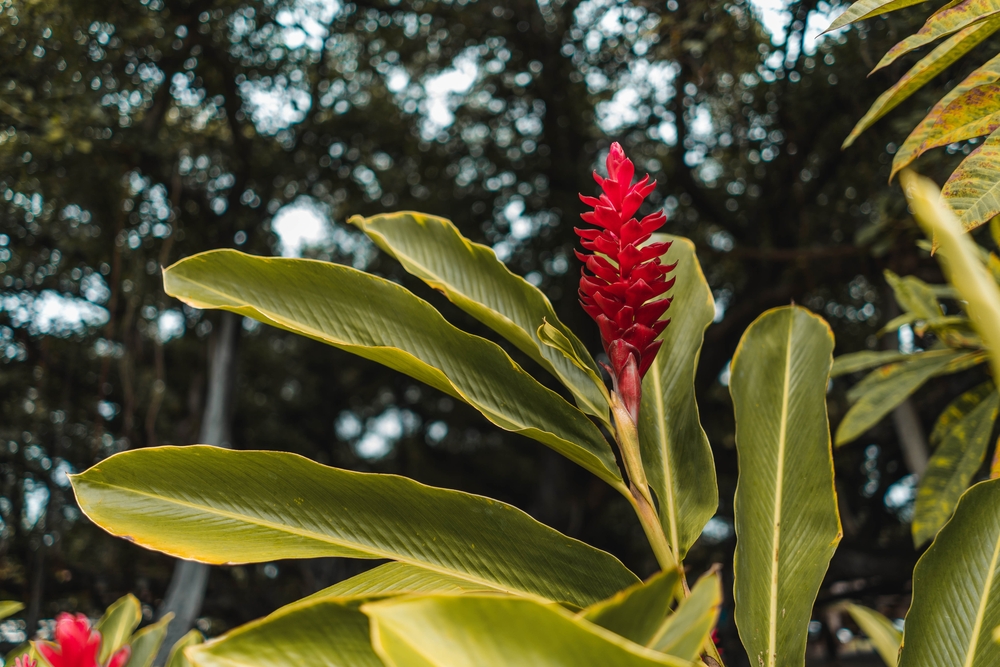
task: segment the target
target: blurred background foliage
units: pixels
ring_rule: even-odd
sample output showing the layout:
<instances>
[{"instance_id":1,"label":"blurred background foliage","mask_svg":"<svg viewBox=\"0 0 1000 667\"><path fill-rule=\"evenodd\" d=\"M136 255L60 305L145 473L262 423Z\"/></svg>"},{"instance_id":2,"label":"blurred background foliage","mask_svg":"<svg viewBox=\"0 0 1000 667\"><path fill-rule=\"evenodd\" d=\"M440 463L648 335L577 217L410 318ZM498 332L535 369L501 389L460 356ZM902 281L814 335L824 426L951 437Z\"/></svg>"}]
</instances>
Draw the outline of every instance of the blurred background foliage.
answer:
<instances>
[{"instance_id":1,"label":"blurred background foliage","mask_svg":"<svg viewBox=\"0 0 1000 667\"><path fill-rule=\"evenodd\" d=\"M337 0L110 0L1 0L0 9L0 597L26 602L24 617L0 625L4 649L34 633L59 610L99 611L127 591L137 595L149 620L155 616L175 566L169 559L109 537L79 515L66 476L126 448L195 442L201 426L210 351L218 343L219 321L163 295L159 269L180 258L217 246L347 263L395 279L431 301L460 326L486 336L485 329L413 279L344 222L349 215L412 209L445 216L549 295L559 314L595 352L601 349L597 330L577 305L573 225L583 208L576 195L596 189L590 176L614 139L661 184L651 200L669 213L668 232L692 237L717 301L717 320L707 331L697 383L701 412L720 469L721 507L687 560L702 570L733 558L732 505L736 467L727 364L744 329L765 309L794 301L825 315L837 333L837 352L925 344L911 335L875 335L899 311L881 274L884 269L941 282L935 263L913 245L919 235L899 191L886 183L895 146L943 91L997 49L994 38L842 152L839 145L874 98L906 70L903 62L865 78L881 54L920 25L930 8L922 5L820 37L841 6L818 2L550 0L341 2ZM644 577L656 566L629 507L599 481L533 442L496 430L472 410L425 386L365 360L246 320L239 329L230 415L233 447L289 450L338 467L406 474L427 483L483 493L515 504L558 529L610 551ZM915 552L909 534L915 478L895 419L835 453L844 537L818 601L809 652L819 665L854 651L852 627L838 606L850 597L898 618L906 609ZM212 636L365 568L371 563L325 560L213 568L198 627ZM951 396L983 380L980 369L932 383L918 394L910 414L926 432ZM960 143L922 158L918 168L941 182L970 147ZM723 612L720 638L731 665L744 664L730 614ZM847 380L836 380L830 392L833 426L845 412ZM509 352L544 381L550 380L514 348Z\"/></svg>"}]
</instances>

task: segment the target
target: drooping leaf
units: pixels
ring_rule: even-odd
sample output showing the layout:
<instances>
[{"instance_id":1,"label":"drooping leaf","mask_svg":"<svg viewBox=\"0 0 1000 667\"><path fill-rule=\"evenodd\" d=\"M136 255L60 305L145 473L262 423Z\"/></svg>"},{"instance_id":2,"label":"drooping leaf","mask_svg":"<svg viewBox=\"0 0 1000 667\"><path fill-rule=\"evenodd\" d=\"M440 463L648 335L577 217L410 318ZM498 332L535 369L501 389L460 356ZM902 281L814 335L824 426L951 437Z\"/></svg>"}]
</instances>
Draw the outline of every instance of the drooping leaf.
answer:
<instances>
[{"instance_id":1,"label":"drooping leaf","mask_svg":"<svg viewBox=\"0 0 1000 667\"><path fill-rule=\"evenodd\" d=\"M169 623L174 617L173 613L167 613L158 621L136 632L128 641L131 647L131 654L126 667L150 667L166 637Z\"/></svg>"},{"instance_id":2,"label":"drooping leaf","mask_svg":"<svg viewBox=\"0 0 1000 667\"><path fill-rule=\"evenodd\" d=\"M100 664L106 664L111 655L128 642L129 639L142 620L142 612L140 603L134 595L128 594L118 600L107 608L104 614L95 625L95 629L101 633L101 646L98 656Z\"/></svg>"},{"instance_id":3,"label":"drooping leaf","mask_svg":"<svg viewBox=\"0 0 1000 667\"><path fill-rule=\"evenodd\" d=\"M24 609L24 605L22 603L15 601L0 601L0 619L6 618Z\"/></svg>"},{"instance_id":4,"label":"drooping leaf","mask_svg":"<svg viewBox=\"0 0 1000 667\"><path fill-rule=\"evenodd\" d=\"M929 443L933 445L938 445L953 426L963 419L985 398L995 391L995 387L992 381L987 381L965 392L951 402L940 414L928 439Z\"/></svg>"},{"instance_id":5,"label":"drooping leaf","mask_svg":"<svg viewBox=\"0 0 1000 667\"><path fill-rule=\"evenodd\" d=\"M673 241L664 261L677 262L675 270L676 284L669 294L673 299L669 312L671 322L662 335L663 345L643 381L639 433L643 464L649 484L657 498L660 521L676 562L681 561L717 508L718 494L713 454L707 437L701 425L695 393L694 381L705 330L713 321L715 310L712 294L698 261L693 242L682 237L655 235L654 242Z\"/></svg>"},{"instance_id":6,"label":"drooping leaf","mask_svg":"<svg viewBox=\"0 0 1000 667\"><path fill-rule=\"evenodd\" d=\"M474 591L496 591L496 587L473 583L460 578L399 562L391 562L376 567L317 592L303 599L312 599L332 597L353 597L418 593L456 593Z\"/></svg>"},{"instance_id":7,"label":"drooping leaf","mask_svg":"<svg viewBox=\"0 0 1000 667\"><path fill-rule=\"evenodd\" d=\"M889 270L885 270L884 275L887 282L893 290L895 299L904 310L915 315L918 320L929 320L941 317L943 313L933 288L928 284L915 276L905 276L901 277Z\"/></svg>"},{"instance_id":8,"label":"drooping leaf","mask_svg":"<svg viewBox=\"0 0 1000 667\"><path fill-rule=\"evenodd\" d=\"M359 558L387 558L448 575L476 585L546 597L583 606L612 595L638 580L615 557L549 529L514 507L479 496L425 486L403 477L352 472L324 466L294 454L264 451L239 451L203 446L145 448L116 454L71 479L82 511L107 531L171 555L210 563L265 562L278 559L335 556Z\"/></svg>"},{"instance_id":9,"label":"drooping leaf","mask_svg":"<svg viewBox=\"0 0 1000 667\"><path fill-rule=\"evenodd\" d=\"M825 32L836 30L851 23L918 4L925 0L859 0L853 4L845 11L829 26Z\"/></svg>"},{"instance_id":10,"label":"drooping leaf","mask_svg":"<svg viewBox=\"0 0 1000 667\"><path fill-rule=\"evenodd\" d=\"M204 638L200 632L196 629L192 629L178 640L172 647L166 662L166 667L193 667L185 654L185 650L189 647L197 645L203 642Z\"/></svg>"},{"instance_id":11,"label":"drooping leaf","mask_svg":"<svg viewBox=\"0 0 1000 667\"><path fill-rule=\"evenodd\" d=\"M680 579L679 570L673 569L658 573L646 581L632 586L607 599L590 606L579 613L580 617L640 645L649 646L671 612L671 608Z\"/></svg>"},{"instance_id":12,"label":"drooping leaf","mask_svg":"<svg viewBox=\"0 0 1000 667\"><path fill-rule=\"evenodd\" d=\"M279 609L268 616L241 626L220 637L187 649L186 653L194 667L383 667L383 663L371 648L368 618L358 610L361 600L327 598L294 603Z\"/></svg>"},{"instance_id":13,"label":"drooping leaf","mask_svg":"<svg viewBox=\"0 0 1000 667\"><path fill-rule=\"evenodd\" d=\"M718 573L713 571L701 577L692 589L691 594L680 602L675 613L668 617L648 646L664 653L689 660L696 660L703 650L717 621L722 603L722 584Z\"/></svg>"},{"instance_id":14,"label":"drooping leaf","mask_svg":"<svg viewBox=\"0 0 1000 667\"><path fill-rule=\"evenodd\" d=\"M973 327L982 339L987 350L1000 351L1000 287L983 264L976 245L963 230L962 225L943 201L939 192L933 183L910 172L904 172L901 181L909 203L917 219L927 234L941 244L937 256L949 281L959 292ZM1000 356L995 352L990 356L993 378L1000 377Z\"/></svg>"},{"instance_id":15,"label":"drooping leaf","mask_svg":"<svg viewBox=\"0 0 1000 667\"><path fill-rule=\"evenodd\" d=\"M987 222L1000 212L1000 133L994 132L966 158L958 166L951 175L942 190L942 196L950 208L956 213L964 231L970 231Z\"/></svg>"},{"instance_id":16,"label":"drooping leaf","mask_svg":"<svg viewBox=\"0 0 1000 667\"><path fill-rule=\"evenodd\" d=\"M848 604L846 608L850 615L865 634L888 667L897 667L899 652L902 640L902 635L886 617L876 611L857 604Z\"/></svg>"},{"instance_id":17,"label":"drooping leaf","mask_svg":"<svg viewBox=\"0 0 1000 667\"><path fill-rule=\"evenodd\" d=\"M1000 19L993 17L969 26L956 33L939 45L929 54L916 63L899 81L877 98L871 107L853 129L843 144L843 148L850 147L858 136L928 82L1000 28Z\"/></svg>"},{"instance_id":18,"label":"drooping leaf","mask_svg":"<svg viewBox=\"0 0 1000 667\"><path fill-rule=\"evenodd\" d=\"M1000 565L1000 480L990 480L975 485L963 495L952 519L943 527L935 540L918 562L913 574L912 602L906 617L899 667L941 667L947 665L966 667L994 667L1000 663L1000 645L992 641L992 632L1000 616L1000 583L997 570Z\"/></svg>"},{"instance_id":19,"label":"drooping leaf","mask_svg":"<svg viewBox=\"0 0 1000 667\"><path fill-rule=\"evenodd\" d=\"M441 292L456 305L506 338L559 379L573 394L581 409L608 422L608 403L597 365L583 344L570 329L560 322L549 300L542 292L522 278L514 274L498 259L491 248L467 240L449 220L416 212L401 212L370 217L354 216L347 221L362 230L383 250L398 260L407 271ZM545 320L568 340L577 358L582 360L598 379L596 386L592 377L540 340L536 332Z\"/></svg>"},{"instance_id":20,"label":"drooping leaf","mask_svg":"<svg viewBox=\"0 0 1000 667\"><path fill-rule=\"evenodd\" d=\"M834 343L832 333L825 321L803 308L792 306L769 310L758 318L744 333L731 363L730 389L734 404L739 475L734 504L737 541L734 568L735 620L752 665L768 667L803 664L809 623L816 595L841 534L833 476L833 465L825 399Z\"/></svg>"},{"instance_id":21,"label":"drooping leaf","mask_svg":"<svg viewBox=\"0 0 1000 667\"><path fill-rule=\"evenodd\" d=\"M471 404L496 426L537 439L621 490L625 490L612 451L596 426L581 412L528 375L496 344L453 327L431 305L390 281L342 265L308 260L249 256L232 250L216 250L184 259L164 271L164 291L197 308L222 308L298 333L394 368Z\"/></svg>"},{"instance_id":22,"label":"drooping leaf","mask_svg":"<svg viewBox=\"0 0 1000 667\"><path fill-rule=\"evenodd\" d=\"M690 662L661 654L633 643L611 632L577 617L556 604L543 604L533 599L477 594L445 596L399 598L363 605L362 610L372 622L372 645L388 667L505 667L509 665L544 665L548 667L650 667L661 664L676 667L692 667Z\"/></svg>"},{"instance_id":23,"label":"drooping leaf","mask_svg":"<svg viewBox=\"0 0 1000 667\"><path fill-rule=\"evenodd\" d=\"M928 467L920 482L915 503L912 531L915 546L919 547L932 538L950 517L961 495L968 487L973 477L982 465L1000 405L1000 394L994 391L947 431L940 445L929 460Z\"/></svg>"},{"instance_id":24,"label":"drooping leaf","mask_svg":"<svg viewBox=\"0 0 1000 667\"><path fill-rule=\"evenodd\" d=\"M838 426L834 443L839 446L853 441L876 424L961 353L947 350L939 354L929 352L912 355L910 360L881 367L871 373L848 393L848 398L855 401Z\"/></svg>"},{"instance_id":25,"label":"drooping leaf","mask_svg":"<svg viewBox=\"0 0 1000 667\"><path fill-rule=\"evenodd\" d=\"M952 3L931 15L917 33L909 36L890 49L873 70L874 72L887 66L903 55L985 19L999 12L1000 6L995 0L964 0Z\"/></svg>"}]
</instances>

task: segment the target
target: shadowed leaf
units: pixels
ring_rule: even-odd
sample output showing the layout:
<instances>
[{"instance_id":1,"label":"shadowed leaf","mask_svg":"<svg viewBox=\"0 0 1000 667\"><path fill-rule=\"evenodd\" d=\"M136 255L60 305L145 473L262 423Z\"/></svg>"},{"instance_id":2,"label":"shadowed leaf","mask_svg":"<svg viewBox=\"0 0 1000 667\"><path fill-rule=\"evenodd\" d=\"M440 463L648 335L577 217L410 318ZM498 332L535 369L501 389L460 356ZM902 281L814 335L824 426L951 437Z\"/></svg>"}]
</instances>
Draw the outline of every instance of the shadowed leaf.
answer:
<instances>
[{"instance_id":1,"label":"shadowed leaf","mask_svg":"<svg viewBox=\"0 0 1000 667\"><path fill-rule=\"evenodd\" d=\"M960 421L985 398L991 394L996 389L992 381L987 381L965 392L951 402L940 414L928 439L929 443L935 446L941 442L953 425Z\"/></svg>"},{"instance_id":2,"label":"shadowed leaf","mask_svg":"<svg viewBox=\"0 0 1000 667\"><path fill-rule=\"evenodd\" d=\"M896 667L902 639L902 635L886 617L876 611L860 605L848 604L846 608L850 615L869 639L874 647L888 667Z\"/></svg>"},{"instance_id":3,"label":"shadowed leaf","mask_svg":"<svg viewBox=\"0 0 1000 667\"><path fill-rule=\"evenodd\" d=\"M964 231L970 231L987 222L1000 212L1000 133L994 132L957 167L943 187L941 194L947 204L956 213Z\"/></svg>"},{"instance_id":4,"label":"shadowed leaf","mask_svg":"<svg viewBox=\"0 0 1000 667\"><path fill-rule=\"evenodd\" d=\"M691 591L690 595L681 601L676 611L667 618L651 642L646 644L656 650L688 660L695 660L702 651L717 621L722 603L722 582L717 572L710 572L699 579Z\"/></svg>"},{"instance_id":5,"label":"shadowed leaf","mask_svg":"<svg viewBox=\"0 0 1000 667\"><path fill-rule=\"evenodd\" d=\"M658 573L646 581L632 586L610 598L594 604L580 612L578 616L640 645L649 646L651 641L656 637L666 619L671 615L671 608L680 579L679 572L676 569Z\"/></svg>"}]
</instances>

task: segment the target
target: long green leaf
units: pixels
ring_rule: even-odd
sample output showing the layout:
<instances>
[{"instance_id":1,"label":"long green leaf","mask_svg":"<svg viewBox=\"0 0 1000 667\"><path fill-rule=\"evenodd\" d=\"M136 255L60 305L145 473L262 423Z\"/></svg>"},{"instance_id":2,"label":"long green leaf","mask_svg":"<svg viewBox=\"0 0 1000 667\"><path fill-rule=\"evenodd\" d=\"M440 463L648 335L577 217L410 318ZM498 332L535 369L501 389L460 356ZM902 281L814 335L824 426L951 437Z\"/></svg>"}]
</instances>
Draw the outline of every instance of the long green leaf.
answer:
<instances>
[{"instance_id":1,"label":"long green leaf","mask_svg":"<svg viewBox=\"0 0 1000 667\"><path fill-rule=\"evenodd\" d=\"M989 380L965 392L952 401L940 414L928 439L930 444L936 446L941 442L953 426L963 419L984 399L995 391L995 384Z\"/></svg>"},{"instance_id":2,"label":"long green leaf","mask_svg":"<svg viewBox=\"0 0 1000 667\"><path fill-rule=\"evenodd\" d=\"M100 664L105 664L112 655L127 642L142 620L141 606L137 598L130 593L118 600L106 609L105 613L95 626L96 630L101 633L101 645L98 658Z\"/></svg>"},{"instance_id":3,"label":"long green leaf","mask_svg":"<svg viewBox=\"0 0 1000 667\"><path fill-rule=\"evenodd\" d=\"M456 593L474 591L497 591L496 587L482 584L472 583L464 579L399 562L391 562L376 567L317 592L303 599L313 599L333 597L352 597L422 593Z\"/></svg>"},{"instance_id":4,"label":"long green leaf","mask_svg":"<svg viewBox=\"0 0 1000 667\"><path fill-rule=\"evenodd\" d=\"M902 639L902 635L886 617L876 611L860 605L848 604L846 608L850 615L869 639L874 647L888 667L896 667Z\"/></svg>"},{"instance_id":5,"label":"long green leaf","mask_svg":"<svg viewBox=\"0 0 1000 667\"><path fill-rule=\"evenodd\" d=\"M845 11L829 26L825 32L836 30L851 23L869 18L878 15L894 11L922 3L925 0L860 0L853 4Z\"/></svg>"},{"instance_id":6,"label":"long green leaf","mask_svg":"<svg viewBox=\"0 0 1000 667\"><path fill-rule=\"evenodd\" d=\"M178 640L171 648L170 653L166 662L166 667L192 667L191 663L187 658L185 651L188 647L195 646L203 642L204 638L200 632L196 629L192 629Z\"/></svg>"},{"instance_id":7,"label":"long green leaf","mask_svg":"<svg viewBox=\"0 0 1000 667\"><path fill-rule=\"evenodd\" d=\"M341 265L308 260L256 257L226 249L198 254L175 264L164 271L164 291L194 307L229 310L321 341L393 368L468 402L498 427L534 438L563 454L619 489L625 490L612 450L595 425L584 414L527 374L496 344L453 327L432 306L393 282Z\"/></svg>"},{"instance_id":8,"label":"long green leaf","mask_svg":"<svg viewBox=\"0 0 1000 667\"><path fill-rule=\"evenodd\" d=\"M131 648L131 654L126 667L150 667L167 635L168 626L174 615L168 612L158 621L136 632L129 640Z\"/></svg>"},{"instance_id":9,"label":"long green leaf","mask_svg":"<svg viewBox=\"0 0 1000 667\"><path fill-rule=\"evenodd\" d=\"M994 17L967 27L950 37L912 67L899 81L877 98L869 110L858 122L841 147L846 148L853 144L858 136L928 82L1000 28L1000 19Z\"/></svg>"},{"instance_id":10,"label":"long green leaf","mask_svg":"<svg viewBox=\"0 0 1000 667\"><path fill-rule=\"evenodd\" d=\"M834 342L828 324L805 309L793 306L773 309L760 316L744 334L731 363L730 389L734 403L739 476L734 502L737 542L734 565L735 620L752 665L767 667L802 665L813 603L833 553L841 537L825 398Z\"/></svg>"},{"instance_id":11,"label":"long green leaf","mask_svg":"<svg viewBox=\"0 0 1000 667\"><path fill-rule=\"evenodd\" d=\"M835 444L839 446L853 441L876 424L961 353L949 351L939 354L929 352L913 355L906 361L881 367L871 373L849 393L849 397L856 401L843 418L836 431Z\"/></svg>"},{"instance_id":12,"label":"long green leaf","mask_svg":"<svg viewBox=\"0 0 1000 667\"><path fill-rule=\"evenodd\" d=\"M664 653L689 660L696 660L703 650L717 621L722 603L722 586L720 576L715 572L710 572L699 579L688 597L682 600L674 614L666 620L649 645L653 648Z\"/></svg>"},{"instance_id":13,"label":"long green leaf","mask_svg":"<svg viewBox=\"0 0 1000 667\"><path fill-rule=\"evenodd\" d=\"M579 613L580 617L640 645L649 646L670 614L676 590L680 582L679 570L673 569L658 573L646 581L635 585L606 600L594 604Z\"/></svg>"},{"instance_id":14,"label":"long green leaf","mask_svg":"<svg viewBox=\"0 0 1000 667\"><path fill-rule=\"evenodd\" d=\"M895 299L906 312L911 313L919 320L929 320L942 317L943 313L933 287L915 276L900 276L887 269L884 273L887 282L893 290Z\"/></svg>"},{"instance_id":15,"label":"long green leaf","mask_svg":"<svg viewBox=\"0 0 1000 667\"><path fill-rule=\"evenodd\" d=\"M694 387L694 380L705 331L715 316L714 300L690 240L679 237L658 235L654 240L673 242L664 261L677 262L675 271L676 283L670 294L673 299L669 312L671 322L662 335L663 345L644 379L639 432L643 464L649 484L657 498L660 521L676 562L680 563L718 506L718 490L711 446L700 422Z\"/></svg>"},{"instance_id":16,"label":"long green leaf","mask_svg":"<svg viewBox=\"0 0 1000 667\"><path fill-rule=\"evenodd\" d=\"M383 250L399 261L407 271L441 292L456 305L506 338L559 379L573 394L582 410L608 423L609 404L605 396L603 383L595 384L593 378L539 339L537 332L544 320L558 330L570 343L578 359L582 359L600 380L599 369L584 345L569 328L560 322L549 300L542 292L506 267L489 247L468 241L448 219L414 212L402 212L370 217L353 216L347 221L362 230Z\"/></svg>"},{"instance_id":17,"label":"long green leaf","mask_svg":"<svg viewBox=\"0 0 1000 667\"><path fill-rule=\"evenodd\" d=\"M24 605L22 603L15 601L0 601L0 619L6 618L24 609Z\"/></svg>"},{"instance_id":18,"label":"long green leaf","mask_svg":"<svg viewBox=\"0 0 1000 667\"><path fill-rule=\"evenodd\" d=\"M831 377L836 377L908 359L910 355L890 350L874 351L867 350L843 355L835 358L831 371Z\"/></svg>"},{"instance_id":19,"label":"long green leaf","mask_svg":"<svg viewBox=\"0 0 1000 667\"><path fill-rule=\"evenodd\" d=\"M367 617L358 610L359 600L329 598L291 604L278 610L266 617L241 626L218 638L187 649L186 654L194 667L383 667L383 663L372 649L369 636L369 623Z\"/></svg>"},{"instance_id":20,"label":"long green leaf","mask_svg":"<svg viewBox=\"0 0 1000 667\"><path fill-rule=\"evenodd\" d=\"M941 530L931 546L918 561L913 576L912 602L906 617L899 667L994 667L1000 663L1000 646L991 640L992 630L1000 620L1000 491L1000 480L990 480L974 486L963 495L953 517Z\"/></svg>"},{"instance_id":21,"label":"long green leaf","mask_svg":"<svg viewBox=\"0 0 1000 667\"><path fill-rule=\"evenodd\" d=\"M970 231L987 222L1000 212L1000 133L994 132L964 160L960 164L951 175L942 190L943 199L959 217L959 221L965 231Z\"/></svg>"},{"instance_id":22,"label":"long green leaf","mask_svg":"<svg viewBox=\"0 0 1000 667\"><path fill-rule=\"evenodd\" d=\"M966 489L983 462L1000 405L1000 394L994 391L991 395L983 400L962 419L950 428L930 460L926 471L920 482L915 503L912 531L915 546L919 546L932 539L952 514L960 496Z\"/></svg>"},{"instance_id":23,"label":"long green leaf","mask_svg":"<svg viewBox=\"0 0 1000 667\"><path fill-rule=\"evenodd\" d=\"M389 667L503 667L517 665L542 665L549 667L649 667L656 665L691 667L691 663L647 649L573 615L557 605L540 603L530 599L477 594L394 599L363 605L362 610L372 622L372 642L376 651Z\"/></svg>"},{"instance_id":24,"label":"long green leaf","mask_svg":"<svg viewBox=\"0 0 1000 667\"><path fill-rule=\"evenodd\" d=\"M615 557L556 532L509 505L478 496L425 486L403 477L352 472L323 466L291 453L239 451L203 446L147 448L120 453L73 477L73 485L81 508L93 521L110 532L174 556L212 563L264 562L277 559L334 556L392 559L486 587L540 596L583 606L604 598L638 581Z\"/></svg>"}]
</instances>

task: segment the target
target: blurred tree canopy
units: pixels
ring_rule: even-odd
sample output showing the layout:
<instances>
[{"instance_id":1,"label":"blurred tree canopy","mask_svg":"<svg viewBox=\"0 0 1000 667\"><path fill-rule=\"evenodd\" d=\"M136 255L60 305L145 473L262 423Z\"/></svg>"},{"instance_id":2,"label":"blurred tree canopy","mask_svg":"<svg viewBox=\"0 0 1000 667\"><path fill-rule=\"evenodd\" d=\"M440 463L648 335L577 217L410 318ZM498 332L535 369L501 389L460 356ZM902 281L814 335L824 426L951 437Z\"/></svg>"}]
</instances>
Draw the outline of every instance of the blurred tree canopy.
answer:
<instances>
[{"instance_id":1,"label":"blurred tree canopy","mask_svg":"<svg viewBox=\"0 0 1000 667\"><path fill-rule=\"evenodd\" d=\"M744 0L569 0L341 2L337 0L137 0L94 3L75 0L3 0L0 42L0 594L28 603L26 627L4 624L0 640L14 643L60 609L96 612L124 592L136 592L151 617L170 579L171 561L102 534L79 515L65 477L123 449L195 441L203 408L208 354L218 322L163 295L159 268L210 247L236 247L258 254L300 253L388 275L431 301L463 328L485 335L485 330L404 273L343 221L350 215L408 208L445 216L550 295L559 314L597 352L598 332L576 304L575 220L582 209L576 194L595 190L590 175L614 139L660 184L652 202L669 213L668 232L692 237L717 300L717 322L708 329L698 380L702 415L712 441L722 482L720 510L691 557L705 565L731 560L735 458L726 366L745 327L764 310L794 300L825 315L836 331L839 353L883 345L875 334L895 312L880 273L885 267L939 281L934 264L919 255L903 197L886 183L894 146L936 97L931 89L842 152L839 147L852 126L904 64L865 79L877 56L917 25L928 10L920 6L819 38L838 7L814 0L792 1L767 31L756 6ZM655 567L626 504L595 479L530 442L494 429L476 413L407 378L334 349L245 321L241 329L232 446L293 451L327 464L406 474L429 483L480 492L514 503L551 525L611 551L643 576ZM898 596L905 603L914 553L907 530L906 468L891 423L836 455L845 537L820 598L821 607L845 596ZM361 569L362 563L323 561L214 569L200 627L216 634ZM924 172L946 174L966 145L923 159ZM945 381L917 397L939 407L950 395ZM843 386L831 392L833 421L843 413ZM964 74L961 62L929 87L936 89ZM815 639L821 650L836 629L825 623ZM322 234L297 236L311 222ZM724 614L723 635L736 632Z\"/></svg>"}]
</instances>

